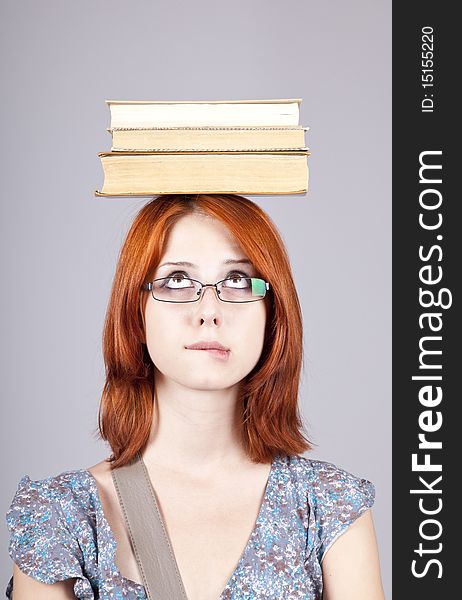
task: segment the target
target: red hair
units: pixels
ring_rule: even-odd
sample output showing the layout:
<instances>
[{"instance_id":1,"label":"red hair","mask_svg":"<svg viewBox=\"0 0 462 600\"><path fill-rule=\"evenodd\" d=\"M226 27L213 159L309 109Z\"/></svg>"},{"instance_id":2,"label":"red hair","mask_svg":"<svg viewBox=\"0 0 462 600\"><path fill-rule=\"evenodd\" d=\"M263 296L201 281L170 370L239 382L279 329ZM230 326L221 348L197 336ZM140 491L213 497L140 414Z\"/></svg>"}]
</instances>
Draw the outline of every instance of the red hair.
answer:
<instances>
[{"instance_id":1,"label":"red hair","mask_svg":"<svg viewBox=\"0 0 462 600\"><path fill-rule=\"evenodd\" d=\"M286 249L275 225L264 211L250 200L241 196L224 194L210 195L174 195L156 196L141 209L134 220L119 255L103 331L103 352L106 376L99 409L97 435L109 443L113 453L109 459L114 469L133 461L137 452L142 453L149 439L154 413L154 383L153 364L146 347L143 315L148 293L141 289L144 282L152 278L163 254L171 228L184 215L197 212L209 215L221 221L235 237L261 277L271 284L265 300L268 307L263 349L258 363L241 383L237 408L243 447L253 462L269 462L278 454L299 455L313 447L304 434L298 404L299 379L303 360L303 339L301 310Z\"/></svg>"}]
</instances>

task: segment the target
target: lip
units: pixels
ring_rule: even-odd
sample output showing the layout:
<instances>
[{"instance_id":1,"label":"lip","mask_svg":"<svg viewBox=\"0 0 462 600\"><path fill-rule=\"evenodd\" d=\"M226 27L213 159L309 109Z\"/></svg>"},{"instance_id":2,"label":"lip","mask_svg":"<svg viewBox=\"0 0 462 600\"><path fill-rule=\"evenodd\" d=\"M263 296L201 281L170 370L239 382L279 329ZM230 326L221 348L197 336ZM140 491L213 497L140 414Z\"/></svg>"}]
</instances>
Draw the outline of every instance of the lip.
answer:
<instances>
[{"instance_id":1,"label":"lip","mask_svg":"<svg viewBox=\"0 0 462 600\"><path fill-rule=\"evenodd\" d=\"M223 361L227 361L230 354L230 349L226 348L218 342L208 342L202 341L190 345L185 347L185 349L200 351L204 354L207 354L219 360Z\"/></svg>"},{"instance_id":2,"label":"lip","mask_svg":"<svg viewBox=\"0 0 462 600\"><path fill-rule=\"evenodd\" d=\"M186 349L201 350L217 350L223 352L229 352L229 348L224 347L223 345L216 341L200 341L193 344L185 346Z\"/></svg>"}]
</instances>

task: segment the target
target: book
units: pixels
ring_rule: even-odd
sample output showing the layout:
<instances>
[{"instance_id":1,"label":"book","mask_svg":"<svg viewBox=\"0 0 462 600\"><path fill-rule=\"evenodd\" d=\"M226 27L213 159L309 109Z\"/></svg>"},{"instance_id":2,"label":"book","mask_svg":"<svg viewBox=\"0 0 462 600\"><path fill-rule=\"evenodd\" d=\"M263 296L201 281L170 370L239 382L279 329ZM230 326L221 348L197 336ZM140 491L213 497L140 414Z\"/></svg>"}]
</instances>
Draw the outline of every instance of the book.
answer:
<instances>
[{"instance_id":1,"label":"book","mask_svg":"<svg viewBox=\"0 0 462 600\"><path fill-rule=\"evenodd\" d=\"M250 152L200 152L148 152L144 153L122 152L103 152L99 153L104 173L104 183L101 191L95 190L95 196L145 196L175 193L286 194L306 194L308 182L308 167L307 163L308 149L298 151Z\"/></svg>"},{"instance_id":2,"label":"book","mask_svg":"<svg viewBox=\"0 0 462 600\"><path fill-rule=\"evenodd\" d=\"M108 130L112 136L112 151L99 153L104 173L104 183L101 191L95 190L95 196L146 196L179 193L305 194L308 187L308 149L305 145L305 132L309 128L298 125L301 99L202 101L128 101L106 100L111 112L111 126Z\"/></svg>"},{"instance_id":3,"label":"book","mask_svg":"<svg viewBox=\"0 0 462 600\"><path fill-rule=\"evenodd\" d=\"M278 126L283 125L294 126L299 124L299 116L301 99L272 99L268 100L236 100L214 101L127 101L105 100L110 109L111 119L110 128L141 128L174 126L178 127L203 126Z\"/></svg>"},{"instance_id":4,"label":"book","mask_svg":"<svg viewBox=\"0 0 462 600\"><path fill-rule=\"evenodd\" d=\"M227 126L217 127L169 127L147 128L119 128L107 129L112 135L112 151L172 151L176 150L191 151L199 150L206 151L251 150L288 150L301 149L305 147L305 132L310 128L298 126L236 127Z\"/></svg>"}]
</instances>

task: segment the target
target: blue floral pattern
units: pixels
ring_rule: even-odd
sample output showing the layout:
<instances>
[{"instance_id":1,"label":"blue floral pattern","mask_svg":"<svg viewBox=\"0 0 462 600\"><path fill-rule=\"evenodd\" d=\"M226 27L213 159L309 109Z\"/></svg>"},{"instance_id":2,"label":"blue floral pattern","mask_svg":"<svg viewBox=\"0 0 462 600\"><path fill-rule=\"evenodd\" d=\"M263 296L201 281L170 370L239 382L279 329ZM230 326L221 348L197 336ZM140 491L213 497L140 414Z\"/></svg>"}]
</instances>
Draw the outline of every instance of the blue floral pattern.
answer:
<instances>
[{"instance_id":1,"label":"blue floral pattern","mask_svg":"<svg viewBox=\"0 0 462 600\"><path fill-rule=\"evenodd\" d=\"M328 549L358 516L374 504L375 486L366 479L357 477L331 463L299 456L277 456L273 462L261 507L253 531L232 575L218 600L297 600L322 600L322 561ZM145 587L120 575L115 564L116 541L104 514L95 479L87 469L78 469L37 481L31 480L27 474L22 477L5 519L10 533L9 554L21 571L39 581L50 584L74 577L74 595L80 600L147 600ZM6 590L6 597L12 600L13 582L11 577Z\"/></svg>"}]
</instances>

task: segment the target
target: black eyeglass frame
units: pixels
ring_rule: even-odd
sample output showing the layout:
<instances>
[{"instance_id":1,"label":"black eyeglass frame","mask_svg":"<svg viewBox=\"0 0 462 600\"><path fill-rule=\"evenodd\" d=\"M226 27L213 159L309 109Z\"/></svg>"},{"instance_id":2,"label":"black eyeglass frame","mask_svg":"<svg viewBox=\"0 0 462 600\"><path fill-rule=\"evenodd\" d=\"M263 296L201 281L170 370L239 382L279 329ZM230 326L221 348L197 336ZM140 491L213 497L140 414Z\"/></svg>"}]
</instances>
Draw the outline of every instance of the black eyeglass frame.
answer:
<instances>
[{"instance_id":1,"label":"black eyeglass frame","mask_svg":"<svg viewBox=\"0 0 462 600\"><path fill-rule=\"evenodd\" d=\"M246 277L242 277L242 279L259 279L265 283L265 295L254 300L239 301L225 300L220 297L220 292L217 286L225 281L236 279L237 278L226 278L217 282L214 284L205 284L197 280L190 278L184 278L193 282L198 283L201 287L198 293L197 299L186 301L179 301L163 300L154 297L153 288L154 281L167 280L172 277L164 277L162 278L157 278L150 282L145 283L141 286L143 291L151 291L151 295L155 301L173 303L178 304L198 302L202 298L203 290L207 287L214 287L216 292L217 298L222 302L238 304L245 303L254 302L262 300L266 297L266 293L270 288L270 284L264 280L260 278Z\"/></svg>"}]
</instances>

